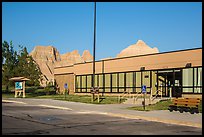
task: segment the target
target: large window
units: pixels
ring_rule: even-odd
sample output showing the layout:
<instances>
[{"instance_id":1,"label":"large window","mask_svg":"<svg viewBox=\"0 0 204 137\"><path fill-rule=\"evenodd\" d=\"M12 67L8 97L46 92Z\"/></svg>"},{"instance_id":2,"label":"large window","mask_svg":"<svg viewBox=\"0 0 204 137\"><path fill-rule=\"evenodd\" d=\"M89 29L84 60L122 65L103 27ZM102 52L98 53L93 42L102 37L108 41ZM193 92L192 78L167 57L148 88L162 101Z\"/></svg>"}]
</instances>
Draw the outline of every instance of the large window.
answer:
<instances>
[{"instance_id":1,"label":"large window","mask_svg":"<svg viewBox=\"0 0 204 137\"><path fill-rule=\"evenodd\" d=\"M157 90L158 89L162 90L163 95L165 96L169 96L169 92L172 91L171 92L174 97L174 93L178 92L185 93L190 93L201 94L202 92L202 67L195 67L193 68L183 68L160 70L147 71L147 70L143 71L127 72L123 72L103 74L96 74L95 77L95 87L99 87L100 88L99 92L114 93L118 93L116 92L122 93L123 91L140 92L141 92L141 89L142 85L146 85L148 94L151 88L153 94L155 94ZM92 74L87 74L89 75L80 75L76 76L76 92L89 92L92 87Z\"/></svg>"},{"instance_id":2,"label":"large window","mask_svg":"<svg viewBox=\"0 0 204 137\"><path fill-rule=\"evenodd\" d=\"M129 73L126 73L126 87L133 87L133 72Z\"/></svg>"},{"instance_id":3,"label":"large window","mask_svg":"<svg viewBox=\"0 0 204 137\"><path fill-rule=\"evenodd\" d=\"M92 85L92 75L87 75L87 92L90 92Z\"/></svg>"},{"instance_id":4,"label":"large window","mask_svg":"<svg viewBox=\"0 0 204 137\"><path fill-rule=\"evenodd\" d=\"M103 92L104 88L103 90L103 74L100 74L99 77L99 88L100 86L99 92Z\"/></svg>"},{"instance_id":5,"label":"large window","mask_svg":"<svg viewBox=\"0 0 204 137\"><path fill-rule=\"evenodd\" d=\"M182 78L183 93L202 93L202 68L200 67L196 68L187 68L182 70L183 73Z\"/></svg>"},{"instance_id":6,"label":"large window","mask_svg":"<svg viewBox=\"0 0 204 137\"><path fill-rule=\"evenodd\" d=\"M150 86L150 77L151 79L150 75L150 71L143 71L142 74L142 85L147 85L145 86L149 88Z\"/></svg>"},{"instance_id":7,"label":"large window","mask_svg":"<svg viewBox=\"0 0 204 137\"><path fill-rule=\"evenodd\" d=\"M194 93L202 93L202 68L200 67L198 68L194 68Z\"/></svg>"},{"instance_id":8,"label":"large window","mask_svg":"<svg viewBox=\"0 0 204 137\"><path fill-rule=\"evenodd\" d=\"M82 85L81 89L82 87L82 92L86 92L87 91L86 86L87 88L86 84L87 80L86 81L86 76L82 76L81 78L82 78L81 82L82 81L81 87Z\"/></svg>"},{"instance_id":9,"label":"large window","mask_svg":"<svg viewBox=\"0 0 204 137\"><path fill-rule=\"evenodd\" d=\"M125 74L123 73L119 73L119 92L123 92L125 89L125 85L124 78Z\"/></svg>"},{"instance_id":10,"label":"large window","mask_svg":"<svg viewBox=\"0 0 204 137\"><path fill-rule=\"evenodd\" d=\"M113 73L115 74L112 74L112 92L117 92L117 88L118 82L117 73Z\"/></svg>"},{"instance_id":11,"label":"large window","mask_svg":"<svg viewBox=\"0 0 204 137\"><path fill-rule=\"evenodd\" d=\"M105 92L110 92L110 88L111 84L110 82L111 78L110 80L111 76L110 75L112 74L105 74Z\"/></svg>"},{"instance_id":12,"label":"large window","mask_svg":"<svg viewBox=\"0 0 204 137\"><path fill-rule=\"evenodd\" d=\"M80 78L82 77L78 76L76 78L76 88L77 92L80 92L81 84Z\"/></svg>"},{"instance_id":13,"label":"large window","mask_svg":"<svg viewBox=\"0 0 204 137\"><path fill-rule=\"evenodd\" d=\"M133 72L129 72L127 73L126 74L126 91L128 91L132 92L133 90Z\"/></svg>"},{"instance_id":14,"label":"large window","mask_svg":"<svg viewBox=\"0 0 204 137\"><path fill-rule=\"evenodd\" d=\"M141 92L141 72L137 72L135 73L136 75L136 92Z\"/></svg>"},{"instance_id":15,"label":"large window","mask_svg":"<svg viewBox=\"0 0 204 137\"><path fill-rule=\"evenodd\" d=\"M183 93L192 93L193 91L193 68L186 68L188 69L183 69L182 72L183 72L182 77L182 83L183 89Z\"/></svg>"}]
</instances>

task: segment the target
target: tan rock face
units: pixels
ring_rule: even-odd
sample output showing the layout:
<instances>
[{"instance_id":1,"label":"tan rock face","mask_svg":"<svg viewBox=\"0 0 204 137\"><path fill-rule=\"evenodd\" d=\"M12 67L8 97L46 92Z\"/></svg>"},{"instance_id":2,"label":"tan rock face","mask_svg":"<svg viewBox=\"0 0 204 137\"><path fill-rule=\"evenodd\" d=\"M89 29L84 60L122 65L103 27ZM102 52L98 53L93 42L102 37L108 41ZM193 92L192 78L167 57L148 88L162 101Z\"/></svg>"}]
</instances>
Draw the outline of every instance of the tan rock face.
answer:
<instances>
[{"instance_id":1,"label":"tan rock face","mask_svg":"<svg viewBox=\"0 0 204 137\"><path fill-rule=\"evenodd\" d=\"M36 46L30 54L39 66L43 75L42 78L43 78L41 82L39 83L43 86L46 86L46 83L49 82L53 82L54 78L54 73L53 75L54 67L54 63L58 61L60 61L60 55L56 48L55 48L52 46Z\"/></svg>"},{"instance_id":2,"label":"tan rock face","mask_svg":"<svg viewBox=\"0 0 204 137\"><path fill-rule=\"evenodd\" d=\"M67 54L62 54L61 56L61 60L64 61L65 61L69 64L79 63L83 62L82 58L78 52L78 50L74 50L74 51L66 53Z\"/></svg>"},{"instance_id":3,"label":"tan rock face","mask_svg":"<svg viewBox=\"0 0 204 137\"><path fill-rule=\"evenodd\" d=\"M85 50L82 55L83 62L84 61L86 62L93 61L93 57L88 50Z\"/></svg>"},{"instance_id":4,"label":"tan rock face","mask_svg":"<svg viewBox=\"0 0 204 137\"><path fill-rule=\"evenodd\" d=\"M142 55L146 54L157 53L159 52L157 48L156 47L154 48L149 47L146 43L141 40L138 40L136 44L131 45L120 52L117 56L118 57L125 57L129 56Z\"/></svg>"},{"instance_id":5,"label":"tan rock face","mask_svg":"<svg viewBox=\"0 0 204 137\"><path fill-rule=\"evenodd\" d=\"M87 50L84 51L82 56L81 57L77 50L73 50L75 51L70 52L60 55L56 48L52 46L36 46L30 54L39 66L43 75L42 76L42 81L40 82L41 86L46 86L46 84L50 82L54 82L54 67L59 67L72 65L76 63L82 63L86 61L92 61L93 59L93 58L89 51Z\"/></svg>"},{"instance_id":6,"label":"tan rock face","mask_svg":"<svg viewBox=\"0 0 204 137\"><path fill-rule=\"evenodd\" d=\"M41 86L47 86L45 85L49 82L53 82L54 80L54 67L59 67L72 65L76 63L81 63L86 62L93 61L93 57L88 50L85 50L81 57L77 49L71 52L68 52L64 54L60 55L56 48L52 46L36 46L30 54L39 66L43 75L43 80L39 83L41 83ZM120 52L117 56L118 57L122 57L139 55L155 53L157 53L159 52L157 48L152 48L147 45L146 44L146 43L141 40L138 40L136 44L131 45Z\"/></svg>"}]
</instances>

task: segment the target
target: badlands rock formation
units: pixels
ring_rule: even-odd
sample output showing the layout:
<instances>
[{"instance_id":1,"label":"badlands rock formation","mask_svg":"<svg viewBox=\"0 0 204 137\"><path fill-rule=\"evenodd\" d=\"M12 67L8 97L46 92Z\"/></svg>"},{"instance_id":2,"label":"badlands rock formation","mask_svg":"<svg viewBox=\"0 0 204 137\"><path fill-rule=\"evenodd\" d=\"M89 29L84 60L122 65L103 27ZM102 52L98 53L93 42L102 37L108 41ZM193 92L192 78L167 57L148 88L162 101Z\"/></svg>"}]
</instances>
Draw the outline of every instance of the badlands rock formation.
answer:
<instances>
[{"instance_id":1,"label":"badlands rock formation","mask_svg":"<svg viewBox=\"0 0 204 137\"><path fill-rule=\"evenodd\" d=\"M80 55L77 50L72 51L65 54L60 55L56 48L52 46L36 46L30 54L39 66L43 75L42 78L41 82L40 80L41 86L47 86L45 85L49 82L54 82L54 67L60 67L65 66L72 65L76 63L81 63L86 61L92 61L93 59L93 58L89 51L87 50L84 51L82 57Z\"/></svg>"},{"instance_id":2,"label":"badlands rock formation","mask_svg":"<svg viewBox=\"0 0 204 137\"><path fill-rule=\"evenodd\" d=\"M85 50L81 57L77 49L76 50L60 55L56 48L52 46L36 46L30 54L39 66L43 75L43 78L40 83L41 83L41 86L47 86L45 85L49 82L54 82L54 67L59 67L72 65L76 63L80 63L93 61L93 57L88 50ZM118 57L123 57L139 55L155 53L157 53L159 52L157 48L156 47L154 48L149 47L146 43L141 40L138 40L136 44L131 45L120 52L117 56Z\"/></svg>"},{"instance_id":3,"label":"badlands rock formation","mask_svg":"<svg viewBox=\"0 0 204 137\"><path fill-rule=\"evenodd\" d=\"M54 64L56 61L60 61L60 55L56 48L55 48L52 46L36 46L30 54L39 66L43 75L42 76L42 80L40 82L42 86L46 86L47 82L55 80L54 79L54 74L53 72L54 68Z\"/></svg>"},{"instance_id":4,"label":"badlands rock formation","mask_svg":"<svg viewBox=\"0 0 204 137\"><path fill-rule=\"evenodd\" d=\"M93 61L93 57L88 50L84 50L83 54L82 55L82 60L86 62L88 62Z\"/></svg>"},{"instance_id":5,"label":"badlands rock formation","mask_svg":"<svg viewBox=\"0 0 204 137\"><path fill-rule=\"evenodd\" d=\"M158 53L159 51L156 47L152 48L147 45L144 41L140 40L138 40L136 44L131 45L120 52L117 56L118 57L125 57L130 56L141 55L154 53Z\"/></svg>"}]
</instances>

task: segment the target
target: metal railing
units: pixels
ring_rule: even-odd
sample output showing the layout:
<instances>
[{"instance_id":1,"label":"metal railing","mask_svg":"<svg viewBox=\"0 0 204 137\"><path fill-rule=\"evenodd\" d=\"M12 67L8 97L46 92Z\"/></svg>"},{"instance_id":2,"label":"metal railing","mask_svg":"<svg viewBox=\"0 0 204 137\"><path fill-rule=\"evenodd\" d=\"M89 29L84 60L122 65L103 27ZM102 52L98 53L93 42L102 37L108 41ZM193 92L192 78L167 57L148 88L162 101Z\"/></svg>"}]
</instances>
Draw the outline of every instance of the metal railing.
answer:
<instances>
[{"instance_id":1,"label":"metal railing","mask_svg":"<svg viewBox=\"0 0 204 137\"><path fill-rule=\"evenodd\" d=\"M133 96L134 103L133 101L134 105L135 103L142 94L142 91L136 92L136 95Z\"/></svg>"},{"instance_id":2,"label":"metal railing","mask_svg":"<svg viewBox=\"0 0 204 137\"><path fill-rule=\"evenodd\" d=\"M119 95L118 96L118 102L120 103L122 98L126 97L127 96L131 97L131 94L129 90L127 91L123 91L123 93Z\"/></svg>"},{"instance_id":3,"label":"metal railing","mask_svg":"<svg viewBox=\"0 0 204 137\"><path fill-rule=\"evenodd\" d=\"M156 90L156 93L153 98L152 92L152 88L150 91L149 104L153 103L151 102L153 101L157 98L160 93L161 93L161 97L160 97L162 100L162 90L160 89Z\"/></svg>"}]
</instances>

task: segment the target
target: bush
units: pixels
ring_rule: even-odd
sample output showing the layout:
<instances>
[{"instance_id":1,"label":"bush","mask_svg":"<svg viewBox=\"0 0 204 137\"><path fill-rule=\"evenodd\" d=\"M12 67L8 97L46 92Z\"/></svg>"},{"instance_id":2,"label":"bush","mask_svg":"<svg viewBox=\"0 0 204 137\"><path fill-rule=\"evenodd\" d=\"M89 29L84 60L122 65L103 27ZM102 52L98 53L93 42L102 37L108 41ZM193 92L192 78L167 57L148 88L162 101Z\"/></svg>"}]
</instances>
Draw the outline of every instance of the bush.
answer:
<instances>
[{"instance_id":1,"label":"bush","mask_svg":"<svg viewBox=\"0 0 204 137\"><path fill-rule=\"evenodd\" d=\"M54 86L48 86L44 88L43 87L39 87L39 88L35 90L34 94L39 96L44 95L52 95L56 94L56 91Z\"/></svg>"},{"instance_id":2,"label":"bush","mask_svg":"<svg viewBox=\"0 0 204 137\"><path fill-rule=\"evenodd\" d=\"M46 95L46 93L44 89L39 89L35 90L34 94L38 96L45 95Z\"/></svg>"},{"instance_id":3,"label":"bush","mask_svg":"<svg viewBox=\"0 0 204 137\"><path fill-rule=\"evenodd\" d=\"M33 87L26 87L25 91L26 89L26 93L33 93L39 88L37 87L31 86Z\"/></svg>"}]
</instances>

